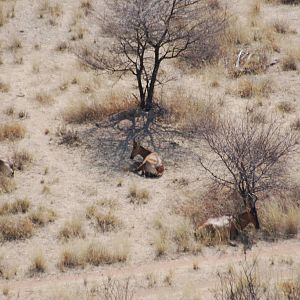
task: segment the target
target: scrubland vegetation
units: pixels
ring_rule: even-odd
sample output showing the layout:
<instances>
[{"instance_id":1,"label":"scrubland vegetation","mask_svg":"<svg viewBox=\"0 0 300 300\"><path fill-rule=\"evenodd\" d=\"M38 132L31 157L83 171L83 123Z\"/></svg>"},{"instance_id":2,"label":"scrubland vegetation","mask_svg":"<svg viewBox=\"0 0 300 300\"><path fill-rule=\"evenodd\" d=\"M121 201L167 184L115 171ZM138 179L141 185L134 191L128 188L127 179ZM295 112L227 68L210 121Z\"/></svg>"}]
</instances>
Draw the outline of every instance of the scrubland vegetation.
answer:
<instances>
[{"instance_id":1,"label":"scrubland vegetation","mask_svg":"<svg viewBox=\"0 0 300 300\"><path fill-rule=\"evenodd\" d=\"M149 299L197 299L208 294L216 299L298 299L300 290L298 277L300 216L299 165L299 120L300 2L295 0L261 0L226 3L221 0L177 1L128 0L112 1L70 0L63 2L48 0L33 3L29 10L26 0L0 1L0 102L0 144L1 156L15 172L13 178L0 173L0 286L4 297L64 299L139 299L149 295ZM133 140L137 140L146 148L158 153L165 165L163 177L147 178L134 173L142 159L129 160ZM203 230L202 226L208 219L230 216L231 223L218 228L214 225ZM250 211L260 226L242 226L241 213ZM270 285L263 274L267 271L284 274L283 278L270 278ZM230 240L233 224L238 233L236 240ZM71 280L77 289L64 288ZM28 291L24 291L23 280L29 280ZM257 257L257 261L249 264L249 258ZM286 273L292 269L294 277ZM51 288L51 280L58 288Z\"/></svg>"}]
</instances>

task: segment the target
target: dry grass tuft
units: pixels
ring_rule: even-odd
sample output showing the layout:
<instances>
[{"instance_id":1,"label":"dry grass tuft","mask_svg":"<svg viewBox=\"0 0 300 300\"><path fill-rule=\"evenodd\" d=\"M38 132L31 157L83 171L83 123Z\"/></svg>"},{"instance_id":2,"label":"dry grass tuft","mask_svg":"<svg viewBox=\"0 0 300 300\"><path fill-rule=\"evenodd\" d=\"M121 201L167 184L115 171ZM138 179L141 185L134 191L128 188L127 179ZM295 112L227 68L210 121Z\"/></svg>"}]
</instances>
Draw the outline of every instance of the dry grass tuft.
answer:
<instances>
[{"instance_id":1,"label":"dry grass tuft","mask_svg":"<svg viewBox=\"0 0 300 300\"><path fill-rule=\"evenodd\" d=\"M288 23L284 20L280 20L278 19L273 22L272 26L274 29L276 33L282 34L295 33L295 31L290 29L290 27Z\"/></svg>"},{"instance_id":2,"label":"dry grass tuft","mask_svg":"<svg viewBox=\"0 0 300 300\"><path fill-rule=\"evenodd\" d=\"M189 223L185 222L182 222L176 226L174 230L173 239L175 242L177 246L177 251L180 252L189 252L192 248L192 237L191 226Z\"/></svg>"},{"instance_id":3,"label":"dry grass tuft","mask_svg":"<svg viewBox=\"0 0 300 300\"><path fill-rule=\"evenodd\" d=\"M95 205L88 207L86 211L86 216L88 219L92 219L96 224L97 227L103 232L113 231L121 227L122 223L118 217L114 215L114 214L111 210L107 213L104 213L100 212L96 205Z\"/></svg>"},{"instance_id":4,"label":"dry grass tuft","mask_svg":"<svg viewBox=\"0 0 300 300\"><path fill-rule=\"evenodd\" d=\"M259 16L261 13L261 2L260 0L256 0L252 2L250 8L250 16L253 18Z\"/></svg>"},{"instance_id":5,"label":"dry grass tuft","mask_svg":"<svg viewBox=\"0 0 300 300\"><path fill-rule=\"evenodd\" d=\"M8 47L9 50L14 52L23 47L22 44L21 40L17 37L13 37L13 38L9 46Z\"/></svg>"},{"instance_id":6,"label":"dry grass tuft","mask_svg":"<svg viewBox=\"0 0 300 300\"><path fill-rule=\"evenodd\" d=\"M22 199L19 199L12 202L6 202L1 204L0 209L0 216L10 214L26 213L29 209L31 205L30 201L26 198Z\"/></svg>"},{"instance_id":7,"label":"dry grass tuft","mask_svg":"<svg viewBox=\"0 0 300 300\"><path fill-rule=\"evenodd\" d=\"M300 227L300 208L293 202L289 200L285 199L271 199L271 201L266 201L260 209L259 215L263 231L266 237L274 239L279 238L291 238L297 235L299 231Z\"/></svg>"},{"instance_id":8,"label":"dry grass tuft","mask_svg":"<svg viewBox=\"0 0 300 300\"><path fill-rule=\"evenodd\" d=\"M78 131L75 130L71 128L70 130L67 126L62 125L64 126L59 126L56 131L56 136L60 138L59 144L61 145L74 146L78 146L81 144L81 140L78 134Z\"/></svg>"},{"instance_id":9,"label":"dry grass tuft","mask_svg":"<svg viewBox=\"0 0 300 300\"><path fill-rule=\"evenodd\" d=\"M3 193L10 193L16 189L16 184L13 178L9 178L5 176L0 176L0 196Z\"/></svg>"},{"instance_id":10,"label":"dry grass tuft","mask_svg":"<svg viewBox=\"0 0 300 300\"><path fill-rule=\"evenodd\" d=\"M44 0L40 5L38 9L38 12L39 18L43 18L47 15L51 17L50 21L55 22L55 21L53 20L63 15L63 12L61 4L57 3L51 5L48 0Z\"/></svg>"},{"instance_id":11,"label":"dry grass tuft","mask_svg":"<svg viewBox=\"0 0 300 300\"><path fill-rule=\"evenodd\" d=\"M15 123L3 124L5 125L0 125L0 141L8 140L11 141L15 141L24 138L26 131L25 127L22 124L13 122Z\"/></svg>"},{"instance_id":12,"label":"dry grass tuft","mask_svg":"<svg viewBox=\"0 0 300 300\"><path fill-rule=\"evenodd\" d=\"M66 42L64 41L60 42L59 42L55 48L56 51L58 51L62 52L68 49L68 46Z\"/></svg>"},{"instance_id":13,"label":"dry grass tuft","mask_svg":"<svg viewBox=\"0 0 300 300\"><path fill-rule=\"evenodd\" d=\"M76 238L85 238L85 232L84 232L82 220L81 220L78 218L74 218L70 220L65 222L65 223L59 231L58 236L59 239L64 241L68 241L69 239Z\"/></svg>"},{"instance_id":14,"label":"dry grass tuft","mask_svg":"<svg viewBox=\"0 0 300 300\"><path fill-rule=\"evenodd\" d=\"M291 124L291 128L294 130L300 131L300 118L298 118Z\"/></svg>"},{"instance_id":15,"label":"dry grass tuft","mask_svg":"<svg viewBox=\"0 0 300 300\"><path fill-rule=\"evenodd\" d=\"M63 272L67 268L74 268L81 267L83 268L85 264L84 260L82 256L82 250L80 249L76 249L76 247L70 247L65 249L61 252L58 264L58 268Z\"/></svg>"},{"instance_id":16,"label":"dry grass tuft","mask_svg":"<svg viewBox=\"0 0 300 300\"><path fill-rule=\"evenodd\" d=\"M157 234L154 239L154 246L156 254L157 258L166 254L170 247L170 234L167 228L163 227L161 228L160 228Z\"/></svg>"},{"instance_id":17,"label":"dry grass tuft","mask_svg":"<svg viewBox=\"0 0 300 300\"><path fill-rule=\"evenodd\" d=\"M143 188L141 188L137 187L134 183L129 189L128 197L130 198L130 203L137 204L139 205L146 204L149 202L150 198L150 194L148 190Z\"/></svg>"},{"instance_id":18,"label":"dry grass tuft","mask_svg":"<svg viewBox=\"0 0 300 300\"><path fill-rule=\"evenodd\" d=\"M91 102L93 103L88 103L84 101L73 103L68 106L63 113L64 120L68 123L80 123L78 124L85 123L95 121L100 121L114 114L118 113L122 111L127 111L136 107L135 102L130 100L115 96L112 96L109 101L103 101L103 103Z\"/></svg>"},{"instance_id":19,"label":"dry grass tuft","mask_svg":"<svg viewBox=\"0 0 300 300\"><path fill-rule=\"evenodd\" d=\"M242 98L251 98L257 96L268 97L269 95L272 91L272 82L268 79L255 80L250 78L243 78L238 81L237 92L238 95Z\"/></svg>"},{"instance_id":20,"label":"dry grass tuft","mask_svg":"<svg viewBox=\"0 0 300 300\"><path fill-rule=\"evenodd\" d=\"M8 93L10 89L10 85L1 81L0 82L0 92L3 93Z\"/></svg>"},{"instance_id":21,"label":"dry grass tuft","mask_svg":"<svg viewBox=\"0 0 300 300\"><path fill-rule=\"evenodd\" d=\"M29 268L29 274L32 276L37 275L35 274L45 273L45 272L47 268L46 260L44 256L40 251L39 253L35 254L32 259L31 264Z\"/></svg>"},{"instance_id":22,"label":"dry grass tuft","mask_svg":"<svg viewBox=\"0 0 300 300\"><path fill-rule=\"evenodd\" d=\"M51 223L55 221L57 217L56 213L51 209L41 206L30 212L29 217L33 224L40 226L44 226L49 223Z\"/></svg>"},{"instance_id":23,"label":"dry grass tuft","mask_svg":"<svg viewBox=\"0 0 300 300\"><path fill-rule=\"evenodd\" d=\"M102 264L111 264L119 262L126 262L128 258L128 254L129 250L127 245L123 243L118 243L115 245L110 247L97 243L92 243L90 244L89 244L84 253L84 257L86 262L92 265L97 266L101 265Z\"/></svg>"},{"instance_id":24,"label":"dry grass tuft","mask_svg":"<svg viewBox=\"0 0 300 300\"><path fill-rule=\"evenodd\" d=\"M4 8L2 3L0 3L0 27L1 27L7 22L7 18L5 13Z\"/></svg>"},{"instance_id":25,"label":"dry grass tuft","mask_svg":"<svg viewBox=\"0 0 300 300\"><path fill-rule=\"evenodd\" d=\"M32 163L33 159L32 154L27 151L28 150L23 149L21 150L14 150L12 157L12 159L14 163L14 168L19 170L22 171L24 170Z\"/></svg>"},{"instance_id":26,"label":"dry grass tuft","mask_svg":"<svg viewBox=\"0 0 300 300\"><path fill-rule=\"evenodd\" d=\"M281 63L281 67L283 71L293 71L297 70L297 62L294 56L290 54L289 54L282 59Z\"/></svg>"},{"instance_id":27,"label":"dry grass tuft","mask_svg":"<svg viewBox=\"0 0 300 300\"><path fill-rule=\"evenodd\" d=\"M5 217L0 217L0 236L2 240L7 241L15 240L24 239L31 237L33 233L33 225L29 218L26 217L24 218L8 216L3 216Z\"/></svg>"},{"instance_id":28,"label":"dry grass tuft","mask_svg":"<svg viewBox=\"0 0 300 300\"><path fill-rule=\"evenodd\" d=\"M37 102L43 105L49 105L54 103L54 98L49 94L45 92L40 92L36 94L34 98Z\"/></svg>"}]
</instances>

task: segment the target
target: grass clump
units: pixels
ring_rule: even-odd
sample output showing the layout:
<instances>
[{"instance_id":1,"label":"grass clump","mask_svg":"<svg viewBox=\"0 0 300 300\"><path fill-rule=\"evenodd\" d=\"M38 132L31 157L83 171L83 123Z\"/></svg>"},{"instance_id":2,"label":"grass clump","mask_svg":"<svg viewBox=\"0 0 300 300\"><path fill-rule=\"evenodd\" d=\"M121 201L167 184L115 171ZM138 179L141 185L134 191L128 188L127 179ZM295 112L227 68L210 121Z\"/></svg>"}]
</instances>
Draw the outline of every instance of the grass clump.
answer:
<instances>
[{"instance_id":1,"label":"grass clump","mask_svg":"<svg viewBox=\"0 0 300 300\"><path fill-rule=\"evenodd\" d=\"M31 164L33 160L32 154L27 151L28 150L23 149L21 150L15 150L13 153L12 159L14 163L14 168L15 168L21 171L25 170L25 168Z\"/></svg>"},{"instance_id":2,"label":"grass clump","mask_svg":"<svg viewBox=\"0 0 300 300\"><path fill-rule=\"evenodd\" d=\"M46 260L42 253L41 252L36 254L35 254L32 259L31 264L29 268L29 274L32 276L37 275L35 274L45 273L45 272L47 268Z\"/></svg>"},{"instance_id":3,"label":"grass clump","mask_svg":"<svg viewBox=\"0 0 300 300\"><path fill-rule=\"evenodd\" d=\"M291 113L293 112L295 108L294 107L290 102L286 101L282 101L277 105L277 109L281 112L284 113Z\"/></svg>"},{"instance_id":4,"label":"grass clump","mask_svg":"<svg viewBox=\"0 0 300 300\"><path fill-rule=\"evenodd\" d=\"M65 222L65 223L59 231L58 236L60 240L66 241L73 238L85 238L85 233L83 227L82 221L78 218L74 218L70 220Z\"/></svg>"},{"instance_id":5,"label":"grass clump","mask_svg":"<svg viewBox=\"0 0 300 300\"><path fill-rule=\"evenodd\" d=\"M33 224L40 226L44 226L49 223L51 223L55 221L57 217L56 213L51 209L41 206L30 212L29 217Z\"/></svg>"},{"instance_id":6,"label":"grass clump","mask_svg":"<svg viewBox=\"0 0 300 300\"><path fill-rule=\"evenodd\" d=\"M24 138L26 131L25 127L19 123L10 123L8 124L0 125L0 141L9 140L9 141L13 141L18 140Z\"/></svg>"},{"instance_id":7,"label":"grass clump","mask_svg":"<svg viewBox=\"0 0 300 300\"><path fill-rule=\"evenodd\" d=\"M0 218L0 236L2 240L7 241L17 240L24 239L31 237L33 233L33 225L29 218L25 217L25 218L6 216Z\"/></svg>"},{"instance_id":8,"label":"grass clump","mask_svg":"<svg viewBox=\"0 0 300 300\"><path fill-rule=\"evenodd\" d=\"M134 204L143 205L141 204L146 204L149 202L150 198L150 194L148 190L143 188L140 188L135 185L132 185L129 190L128 197L130 198L130 202Z\"/></svg>"},{"instance_id":9,"label":"grass clump","mask_svg":"<svg viewBox=\"0 0 300 300\"><path fill-rule=\"evenodd\" d=\"M290 54L289 54L282 59L281 63L281 67L283 71L294 71L298 69L297 66L297 62L294 56Z\"/></svg>"},{"instance_id":10,"label":"grass clump","mask_svg":"<svg viewBox=\"0 0 300 300\"><path fill-rule=\"evenodd\" d=\"M300 227L300 208L294 203L285 199L285 200L274 200L272 201L265 202L263 206L260 210L260 218L263 231L266 237L275 239L280 238L291 238L297 235L299 231Z\"/></svg>"},{"instance_id":11,"label":"grass clump","mask_svg":"<svg viewBox=\"0 0 300 300\"><path fill-rule=\"evenodd\" d=\"M6 202L0 205L0 216L4 215L13 214L24 213L28 212L29 209L31 205L30 201L26 198L22 199L19 199L15 201L11 202Z\"/></svg>"},{"instance_id":12,"label":"grass clump","mask_svg":"<svg viewBox=\"0 0 300 300\"><path fill-rule=\"evenodd\" d=\"M0 196L3 193L10 193L16 189L16 184L13 178L9 178L5 176L0 176Z\"/></svg>"},{"instance_id":13,"label":"grass clump","mask_svg":"<svg viewBox=\"0 0 300 300\"><path fill-rule=\"evenodd\" d=\"M67 268L73 268L80 267L84 267L85 263L83 258L82 256L81 249L79 249L76 247L70 247L65 249L61 252L58 264L58 268L63 272Z\"/></svg>"},{"instance_id":14,"label":"grass clump","mask_svg":"<svg viewBox=\"0 0 300 300\"><path fill-rule=\"evenodd\" d=\"M272 82L268 79L259 80L254 80L249 78L246 78L239 80L237 88L237 94L242 98L251 98L255 96L259 96L268 97L269 95L272 91Z\"/></svg>"}]
</instances>

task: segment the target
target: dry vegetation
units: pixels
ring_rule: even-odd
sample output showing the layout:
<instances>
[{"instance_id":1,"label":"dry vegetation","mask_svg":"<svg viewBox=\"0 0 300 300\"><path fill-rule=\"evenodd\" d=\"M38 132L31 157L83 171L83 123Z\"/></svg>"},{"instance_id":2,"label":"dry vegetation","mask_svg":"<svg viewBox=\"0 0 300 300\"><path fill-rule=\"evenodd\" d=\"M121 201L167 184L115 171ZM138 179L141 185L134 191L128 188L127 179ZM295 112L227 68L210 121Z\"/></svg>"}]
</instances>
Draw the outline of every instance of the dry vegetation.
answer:
<instances>
[{"instance_id":1,"label":"dry vegetation","mask_svg":"<svg viewBox=\"0 0 300 300\"><path fill-rule=\"evenodd\" d=\"M20 150L14 150L12 157L12 159L14 163L14 168L19 170L22 171L23 171L32 163L33 159L32 154L26 150L24 149Z\"/></svg>"},{"instance_id":2,"label":"dry vegetation","mask_svg":"<svg viewBox=\"0 0 300 300\"><path fill-rule=\"evenodd\" d=\"M237 94L242 98L250 98L258 96L264 97L268 97L269 95L273 90L273 88L274 84L268 79L260 79L260 80L249 78L243 78L238 81Z\"/></svg>"},{"instance_id":3,"label":"dry vegetation","mask_svg":"<svg viewBox=\"0 0 300 300\"><path fill-rule=\"evenodd\" d=\"M34 224L38 226L45 226L46 224L54 222L56 220L57 216L56 214L52 209L46 208L43 206L39 206L39 207L33 210L29 213L29 218L32 222Z\"/></svg>"},{"instance_id":4,"label":"dry vegetation","mask_svg":"<svg viewBox=\"0 0 300 300\"><path fill-rule=\"evenodd\" d=\"M148 203L150 199L150 193L147 189L143 188L139 188L138 186L134 184L129 189L128 197L130 198L130 202L134 204L138 204L139 205Z\"/></svg>"},{"instance_id":5,"label":"dry vegetation","mask_svg":"<svg viewBox=\"0 0 300 300\"><path fill-rule=\"evenodd\" d=\"M68 241L69 239L76 238L85 238L86 235L84 230L82 220L79 218L75 218L75 217L70 220L65 222L65 223L59 231L58 236L59 239L64 241Z\"/></svg>"},{"instance_id":6,"label":"dry vegetation","mask_svg":"<svg viewBox=\"0 0 300 300\"><path fill-rule=\"evenodd\" d=\"M26 213L29 209L31 205L31 203L29 199L25 198L23 199L18 199L12 202L6 202L1 204L0 209L0 216L5 215L11 214Z\"/></svg>"},{"instance_id":7,"label":"dry vegetation","mask_svg":"<svg viewBox=\"0 0 300 300\"><path fill-rule=\"evenodd\" d=\"M0 141L9 140L9 141L13 141L18 140L24 138L26 131L25 127L22 124L18 123L6 123L8 124L0 125Z\"/></svg>"},{"instance_id":8,"label":"dry vegetation","mask_svg":"<svg viewBox=\"0 0 300 300\"><path fill-rule=\"evenodd\" d=\"M3 216L4 217L0 217L0 238L4 241L10 241L14 240L25 239L31 237L33 234L33 225L29 218L25 217L21 217Z\"/></svg>"},{"instance_id":9,"label":"dry vegetation","mask_svg":"<svg viewBox=\"0 0 300 300\"><path fill-rule=\"evenodd\" d=\"M4 177L6 176L0 176L0 194L5 193L10 193L16 189L16 184L14 180L15 179Z\"/></svg>"},{"instance_id":10,"label":"dry vegetation","mask_svg":"<svg viewBox=\"0 0 300 300\"><path fill-rule=\"evenodd\" d=\"M34 255L31 261L31 264L29 268L29 272L30 276L34 276L34 275L46 272L47 266L46 259L44 255L40 252Z\"/></svg>"}]
</instances>

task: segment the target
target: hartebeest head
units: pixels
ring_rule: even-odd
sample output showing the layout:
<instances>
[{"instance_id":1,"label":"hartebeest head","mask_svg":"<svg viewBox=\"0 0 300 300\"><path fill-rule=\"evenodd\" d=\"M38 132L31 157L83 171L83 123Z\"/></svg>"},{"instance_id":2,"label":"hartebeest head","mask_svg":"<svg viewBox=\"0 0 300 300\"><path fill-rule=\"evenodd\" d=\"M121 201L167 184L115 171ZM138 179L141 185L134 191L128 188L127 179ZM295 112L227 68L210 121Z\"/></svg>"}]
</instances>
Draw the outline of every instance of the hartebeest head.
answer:
<instances>
[{"instance_id":1,"label":"hartebeest head","mask_svg":"<svg viewBox=\"0 0 300 300\"><path fill-rule=\"evenodd\" d=\"M130 159L134 159L134 157L138 155L140 151L140 143L138 142L134 139L133 142L133 147L130 157Z\"/></svg>"}]
</instances>

